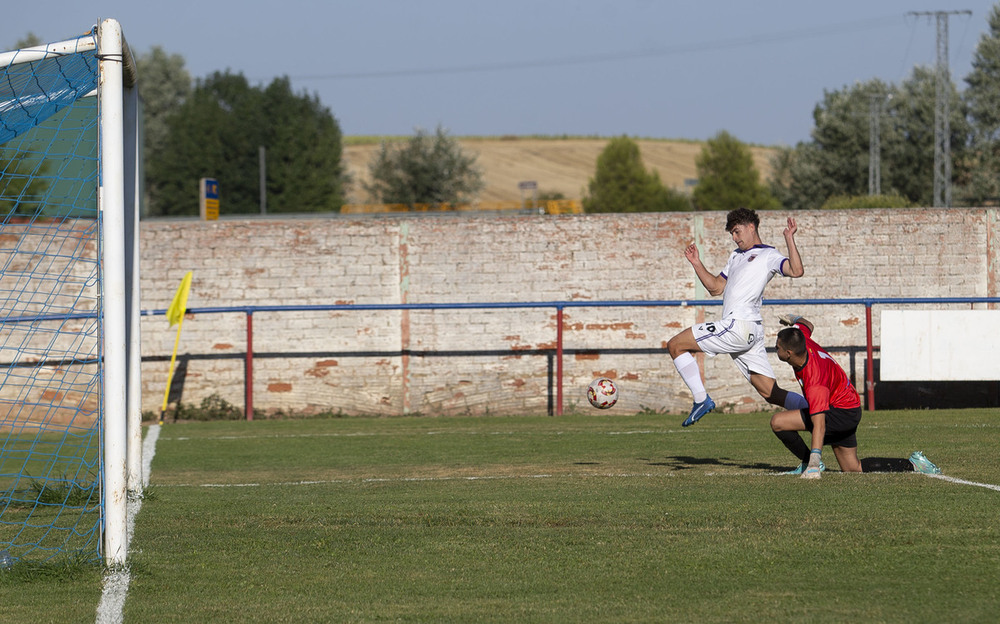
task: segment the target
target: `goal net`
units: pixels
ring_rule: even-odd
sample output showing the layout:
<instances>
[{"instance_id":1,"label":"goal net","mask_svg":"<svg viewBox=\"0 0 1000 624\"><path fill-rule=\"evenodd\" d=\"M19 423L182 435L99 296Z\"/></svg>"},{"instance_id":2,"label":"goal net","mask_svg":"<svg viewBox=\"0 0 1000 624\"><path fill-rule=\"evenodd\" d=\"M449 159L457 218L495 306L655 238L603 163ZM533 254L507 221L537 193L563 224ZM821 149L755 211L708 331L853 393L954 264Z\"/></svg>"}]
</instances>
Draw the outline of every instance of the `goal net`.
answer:
<instances>
[{"instance_id":1,"label":"goal net","mask_svg":"<svg viewBox=\"0 0 1000 624\"><path fill-rule=\"evenodd\" d=\"M138 115L134 63L116 20L106 20L86 34L73 39L0 54L0 340L0 547L15 561L50 560L61 555L120 563L127 552L127 498L141 490L138 384L138 265L136 247L138 219Z\"/></svg>"}]
</instances>

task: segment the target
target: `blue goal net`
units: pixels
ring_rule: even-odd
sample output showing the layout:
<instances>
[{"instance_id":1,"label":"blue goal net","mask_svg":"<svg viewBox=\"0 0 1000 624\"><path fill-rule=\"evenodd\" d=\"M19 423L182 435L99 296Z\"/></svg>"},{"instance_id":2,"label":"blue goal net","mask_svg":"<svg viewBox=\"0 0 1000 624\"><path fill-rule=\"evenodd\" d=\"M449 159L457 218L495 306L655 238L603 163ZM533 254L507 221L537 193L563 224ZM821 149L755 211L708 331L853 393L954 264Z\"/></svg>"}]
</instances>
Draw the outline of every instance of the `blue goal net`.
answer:
<instances>
[{"instance_id":1,"label":"blue goal net","mask_svg":"<svg viewBox=\"0 0 1000 624\"><path fill-rule=\"evenodd\" d=\"M106 438L107 357L105 352L107 271L103 252L109 243L98 189L102 181L101 106L98 87L100 69L98 28L77 39L0 54L0 215L3 219L0 231L0 546L14 561L47 560L62 555L100 559L107 525L105 454Z\"/></svg>"}]
</instances>

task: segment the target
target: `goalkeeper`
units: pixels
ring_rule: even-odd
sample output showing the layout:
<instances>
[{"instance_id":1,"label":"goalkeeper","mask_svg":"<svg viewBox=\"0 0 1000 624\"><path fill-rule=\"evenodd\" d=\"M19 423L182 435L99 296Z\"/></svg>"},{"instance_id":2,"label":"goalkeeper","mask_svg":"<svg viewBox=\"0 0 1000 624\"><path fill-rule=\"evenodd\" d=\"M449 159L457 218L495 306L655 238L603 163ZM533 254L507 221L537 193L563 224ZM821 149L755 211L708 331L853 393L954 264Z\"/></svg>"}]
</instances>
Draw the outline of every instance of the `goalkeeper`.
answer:
<instances>
[{"instance_id":1,"label":"goalkeeper","mask_svg":"<svg viewBox=\"0 0 1000 624\"><path fill-rule=\"evenodd\" d=\"M782 325L790 325L777 334L776 349L779 359L791 365L808 404L808 409L781 411L771 418L771 428L784 445L802 462L798 469L791 471L806 479L819 479L823 468L821 457L823 446L829 443L843 472L863 472L857 453L856 431L862 416L862 411L860 398L845 372L823 348L811 339L813 324L799 316L787 315L780 318ZM799 431L811 431L811 449L801 438Z\"/></svg>"}]
</instances>

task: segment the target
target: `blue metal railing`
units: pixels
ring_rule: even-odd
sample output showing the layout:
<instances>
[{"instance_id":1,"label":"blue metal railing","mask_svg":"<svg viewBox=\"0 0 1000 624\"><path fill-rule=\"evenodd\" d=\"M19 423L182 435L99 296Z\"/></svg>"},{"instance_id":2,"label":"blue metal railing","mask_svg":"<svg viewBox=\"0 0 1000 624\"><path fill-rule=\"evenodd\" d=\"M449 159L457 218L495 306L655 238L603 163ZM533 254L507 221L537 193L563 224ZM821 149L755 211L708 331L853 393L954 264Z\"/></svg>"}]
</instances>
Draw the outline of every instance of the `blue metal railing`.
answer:
<instances>
[{"instance_id":1,"label":"blue metal railing","mask_svg":"<svg viewBox=\"0 0 1000 624\"><path fill-rule=\"evenodd\" d=\"M507 309L546 308L555 309L557 314L556 359L555 384L556 388L555 411L557 416L563 414L563 311L567 308L596 307L685 307L722 306L721 299L707 300L584 301L504 302L448 303L348 304L277 305L257 305L220 307L186 308L185 314L245 313L247 318L247 350L245 358L245 415L248 420L253 420L253 314L257 312L412 310L484 309ZM770 306L859 305L866 307L866 385L869 410L874 410L874 375L873 370L872 305L968 304L1000 304L1000 297L948 297L926 298L868 297L864 298L822 299L766 299L763 303ZM166 309L141 311L142 316L165 315ZM31 319L22 317L14 320L19 322Z\"/></svg>"}]
</instances>

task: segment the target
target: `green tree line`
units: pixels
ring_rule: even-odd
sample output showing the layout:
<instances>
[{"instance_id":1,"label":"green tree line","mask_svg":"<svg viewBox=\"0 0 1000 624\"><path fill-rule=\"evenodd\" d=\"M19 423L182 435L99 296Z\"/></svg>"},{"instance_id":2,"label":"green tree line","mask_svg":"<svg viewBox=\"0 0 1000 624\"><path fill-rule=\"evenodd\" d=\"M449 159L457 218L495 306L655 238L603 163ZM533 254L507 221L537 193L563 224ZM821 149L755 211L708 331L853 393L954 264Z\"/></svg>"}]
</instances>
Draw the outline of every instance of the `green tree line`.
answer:
<instances>
[{"instance_id":1,"label":"green tree line","mask_svg":"<svg viewBox=\"0 0 1000 624\"><path fill-rule=\"evenodd\" d=\"M150 215L198 215L198 187L201 177L215 178L220 182L220 213L259 213L261 204L260 161L264 149L266 206L267 213L326 212L340 210L347 180L342 162L342 134L337 120L315 95L293 92L288 77L275 78L269 85L253 86L243 75L218 71L192 84L181 57L167 54L160 48L156 48L139 59L140 91L144 105L144 141L146 169L147 210Z\"/></svg>"},{"instance_id":2,"label":"green tree line","mask_svg":"<svg viewBox=\"0 0 1000 624\"><path fill-rule=\"evenodd\" d=\"M251 85L243 75L220 71L192 82L181 56L168 54L158 46L139 58L140 91L144 104L144 145L148 215L197 215L199 178L208 177L219 180L222 214L260 213L260 147L264 148L267 213L335 212L343 205L350 180L343 162L342 133L337 119L313 94L293 92L288 77L277 78L265 86ZM465 153L441 126L431 135L419 129L407 142L384 143L369 165L371 182L363 185L372 202L409 204L472 201L484 184L474 156Z\"/></svg>"}]
</instances>

